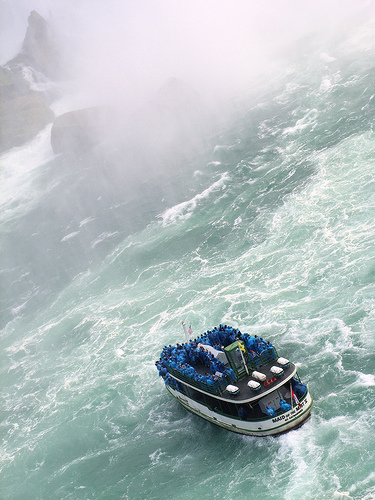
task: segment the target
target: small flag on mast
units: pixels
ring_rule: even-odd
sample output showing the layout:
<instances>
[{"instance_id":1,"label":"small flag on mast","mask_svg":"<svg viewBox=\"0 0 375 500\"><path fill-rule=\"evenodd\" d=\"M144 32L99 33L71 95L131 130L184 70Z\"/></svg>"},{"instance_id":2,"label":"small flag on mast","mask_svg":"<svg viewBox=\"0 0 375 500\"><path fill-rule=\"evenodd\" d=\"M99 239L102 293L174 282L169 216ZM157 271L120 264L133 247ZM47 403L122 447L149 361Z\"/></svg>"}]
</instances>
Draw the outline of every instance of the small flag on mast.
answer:
<instances>
[{"instance_id":1,"label":"small flag on mast","mask_svg":"<svg viewBox=\"0 0 375 500\"><path fill-rule=\"evenodd\" d=\"M191 325L190 324L188 331L188 332L190 336L193 332Z\"/></svg>"},{"instance_id":2,"label":"small flag on mast","mask_svg":"<svg viewBox=\"0 0 375 500\"><path fill-rule=\"evenodd\" d=\"M302 406L293 390L292 386L291 389L291 395L296 404L300 407Z\"/></svg>"}]
</instances>

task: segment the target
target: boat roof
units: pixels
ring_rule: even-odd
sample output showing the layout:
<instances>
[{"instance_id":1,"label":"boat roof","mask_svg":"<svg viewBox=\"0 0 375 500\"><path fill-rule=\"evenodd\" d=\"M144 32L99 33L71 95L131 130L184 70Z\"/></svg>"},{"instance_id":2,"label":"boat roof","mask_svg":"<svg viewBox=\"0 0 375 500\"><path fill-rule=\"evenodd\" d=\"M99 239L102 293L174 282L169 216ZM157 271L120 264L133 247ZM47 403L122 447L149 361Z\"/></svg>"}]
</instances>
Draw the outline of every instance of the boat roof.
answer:
<instances>
[{"instance_id":1,"label":"boat roof","mask_svg":"<svg viewBox=\"0 0 375 500\"><path fill-rule=\"evenodd\" d=\"M239 392L236 394L231 394L225 390L219 394L214 394L211 392L206 391L202 388L195 385L191 385L174 374L170 375L177 380L181 380L186 385L202 393L214 398L229 402L234 402L239 404L251 402L260 399L286 384L296 373L296 366L291 362L288 367L283 367L283 374L276 378L270 370L273 366L278 366L274 361L257 369L257 371L266 375L266 383L260 383L260 389L256 392L248 387L247 383L251 380L257 380L251 376L247 376L235 381L233 384L239 388ZM196 367L197 371L201 371L203 373L206 368ZM274 379L276 379L273 382L267 383Z\"/></svg>"}]
</instances>

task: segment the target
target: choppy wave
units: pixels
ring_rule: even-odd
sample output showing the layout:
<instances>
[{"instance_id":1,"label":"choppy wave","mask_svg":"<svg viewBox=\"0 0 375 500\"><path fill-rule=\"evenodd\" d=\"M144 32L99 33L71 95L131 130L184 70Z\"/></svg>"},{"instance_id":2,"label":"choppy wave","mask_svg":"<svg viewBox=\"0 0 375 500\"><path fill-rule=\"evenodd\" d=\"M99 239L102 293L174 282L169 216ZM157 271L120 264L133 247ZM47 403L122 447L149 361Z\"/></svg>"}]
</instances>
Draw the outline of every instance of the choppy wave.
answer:
<instances>
[{"instance_id":1,"label":"choppy wave","mask_svg":"<svg viewBox=\"0 0 375 500\"><path fill-rule=\"evenodd\" d=\"M166 225L184 221L190 217L193 213L199 203L209 198L211 194L221 190L225 190L225 182L228 181L229 176L226 172L220 176L220 178L207 188L200 193L196 194L192 199L188 200L168 209L160 216L162 220L162 224L165 226Z\"/></svg>"}]
</instances>

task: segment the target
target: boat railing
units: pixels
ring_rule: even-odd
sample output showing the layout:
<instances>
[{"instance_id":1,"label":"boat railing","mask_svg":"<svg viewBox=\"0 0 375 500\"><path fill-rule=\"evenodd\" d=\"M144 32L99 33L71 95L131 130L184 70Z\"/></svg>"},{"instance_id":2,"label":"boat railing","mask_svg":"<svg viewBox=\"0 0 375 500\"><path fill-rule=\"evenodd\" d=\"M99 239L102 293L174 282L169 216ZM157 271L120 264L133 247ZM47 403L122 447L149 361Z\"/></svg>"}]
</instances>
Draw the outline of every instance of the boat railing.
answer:
<instances>
[{"instance_id":1,"label":"boat railing","mask_svg":"<svg viewBox=\"0 0 375 500\"><path fill-rule=\"evenodd\" d=\"M254 369L254 370L273 361L278 358L278 355L276 350L273 346L271 349L268 349L257 355L253 357L248 356L247 362L246 363L249 369Z\"/></svg>"},{"instance_id":2,"label":"boat railing","mask_svg":"<svg viewBox=\"0 0 375 500\"><path fill-rule=\"evenodd\" d=\"M218 394L224 391L229 382L224 377L220 380L214 380L211 384L201 381L197 381L192 377L183 374L180 370L170 367L169 366L168 372L179 380L183 381L190 385L203 390L212 394Z\"/></svg>"},{"instance_id":3,"label":"boat railing","mask_svg":"<svg viewBox=\"0 0 375 500\"><path fill-rule=\"evenodd\" d=\"M222 377L222 379L215 380L210 383L207 383L203 381L196 381L193 377L183 374L180 370L173 368L169 366L168 370L170 374L175 376L178 379L182 380L191 385L213 394L218 394L223 392L226 388L229 382L226 377ZM278 357L275 347L261 353L254 358L248 358L247 363L248 368L255 370L261 366L265 365L269 363Z\"/></svg>"},{"instance_id":4,"label":"boat railing","mask_svg":"<svg viewBox=\"0 0 375 500\"><path fill-rule=\"evenodd\" d=\"M276 360L278 357L278 355L276 350L273 346L272 348L262 352L260 356L261 361L261 365L264 365L269 363L272 361Z\"/></svg>"}]
</instances>

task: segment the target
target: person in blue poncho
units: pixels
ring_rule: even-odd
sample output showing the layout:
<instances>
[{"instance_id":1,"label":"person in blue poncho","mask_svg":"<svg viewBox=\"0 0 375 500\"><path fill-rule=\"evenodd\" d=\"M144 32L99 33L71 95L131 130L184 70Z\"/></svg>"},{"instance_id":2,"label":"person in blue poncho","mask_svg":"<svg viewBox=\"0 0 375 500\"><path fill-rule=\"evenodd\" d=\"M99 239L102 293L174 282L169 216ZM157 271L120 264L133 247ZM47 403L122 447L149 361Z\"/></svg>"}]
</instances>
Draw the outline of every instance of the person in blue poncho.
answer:
<instances>
[{"instance_id":1,"label":"person in blue poncho","mask_svg":"<svg viewBox=\"0 0 375 500\"><path fill-rule=\"evenodd\" d=\"M246 420L247 414L247 413L246 409L242 406L241 406L238 411L238 415L241 419L242 420Z\"/></svg>"},{"instance_id":2,"label":"person in blue poncho","mask_svg":"<svg viewBox=\"0 0 375 500\"><path fill-rule=\"evenodd\" d=\"M266 407L267 413L270 417L275 417L277 415L275 410L272 406L268 406Z\"/></svg>"},{"instance_id":3,"label":"person in blue poncho","mask_svg":"<svg viewBox=\"0 0 375 500\"><path fill-rule=\"evenodd\" d=\"M286 412L292 409L291 405L287 403L284 399L281 399L280 402L280 407L283 412Z\"/></svg>"}]
</instances>

